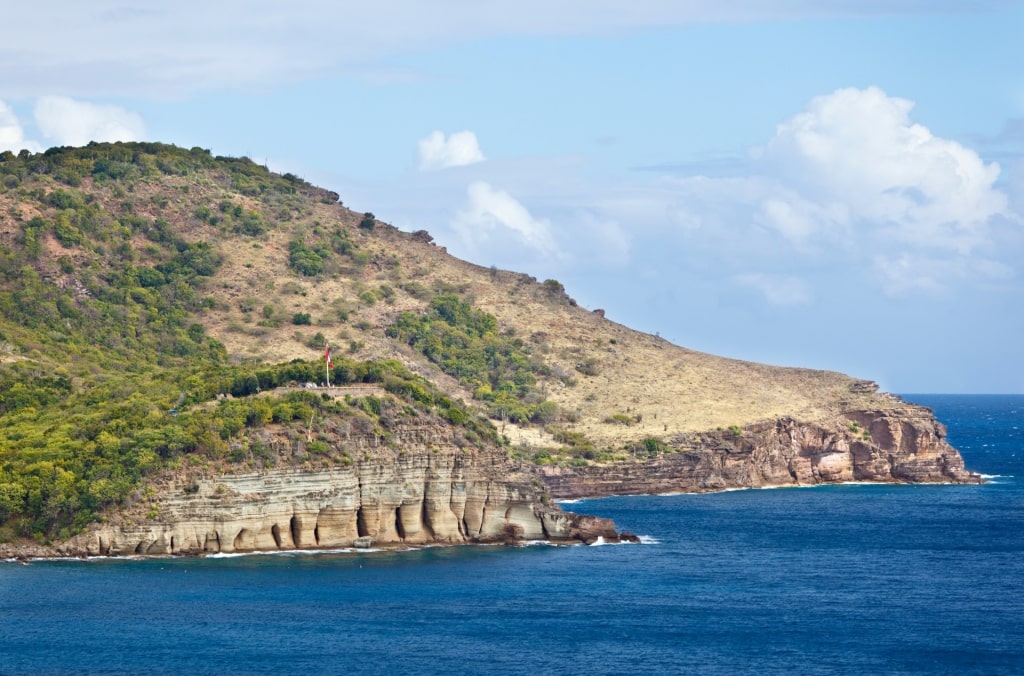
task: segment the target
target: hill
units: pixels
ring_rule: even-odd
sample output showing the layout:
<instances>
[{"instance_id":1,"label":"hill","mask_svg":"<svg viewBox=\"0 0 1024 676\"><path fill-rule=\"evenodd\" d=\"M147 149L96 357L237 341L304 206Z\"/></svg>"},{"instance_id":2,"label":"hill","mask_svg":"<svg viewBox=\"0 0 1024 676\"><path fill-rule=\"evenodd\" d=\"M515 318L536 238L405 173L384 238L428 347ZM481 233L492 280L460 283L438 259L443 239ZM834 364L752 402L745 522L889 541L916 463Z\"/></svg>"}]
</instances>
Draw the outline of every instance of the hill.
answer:
<instances>
[{"instance_id":1,"label":"hill","mask_svg":"<svg viewBox=\"0 0 1024 676\"><path fill-rule=\"evenodd\" d=\"M0 155L0 516L3 537L67 538L98 520L147 502L146 489L165 481L198 486L190 471L210 476L287 467L311 470L359 464L348 429L385 441L396 454L402 451L396 432L414 420L421 448L423 428L443 425L457 446L518 462L558 495L620 493L628 486L661 490L636 478L660 473L683 489L712 489L726 484L861 478L884 480L967 480L961 461L931 417L866 383L838 373L768 366L695 352L629 329L577 305L559 282L467 263L449 255L424 231L409 233L344 207L337 195L289 174L277 175L245 158L214 157L204 150L147 143L94 145ZM330 345L332 384L373 384L380 392L332 396L290 386L327 381L326 346ZM892 460L892 445L920 457L908 464ZM745 455L741 477L723 457ZM777 451L788 443L808 464ZM158 518L149 509L134 519Z\"/></svg>"}]
</instances>

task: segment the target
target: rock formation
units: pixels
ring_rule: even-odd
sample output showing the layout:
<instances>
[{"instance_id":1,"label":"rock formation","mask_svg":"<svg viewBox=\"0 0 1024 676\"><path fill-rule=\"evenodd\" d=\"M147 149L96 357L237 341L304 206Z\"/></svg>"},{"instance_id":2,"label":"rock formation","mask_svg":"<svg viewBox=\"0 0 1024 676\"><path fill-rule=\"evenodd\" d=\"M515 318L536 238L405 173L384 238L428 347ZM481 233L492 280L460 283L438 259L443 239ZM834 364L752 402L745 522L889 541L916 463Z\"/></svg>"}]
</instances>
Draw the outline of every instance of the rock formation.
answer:
<instances>
[{"instance_id":1,"label":"rock formation","mask_svg":"<svg viewBox=\"0 0 1024 676\"><path fill-rule=\"evenodd\" d=\"M617 464L576 467L545 466L537 470L554 497L562 499L613 495L711 491L729 488L808 485L857 481L897 483L980 483L981 477L966 471L960 454L945 440L946 430L926 408L904 404L897 408L848 412L831 423L803 423L787 418L739 429L679 435L669 441L672 451L649 459Z\"/></svg>"},{"instance_id":2,"label":"rock formation","mask_svg":"<svg viewBox=\"0 0 1024 676\"><path fill-rule=\"evenodd\" d=\"M823 484L853 481L971 483L982 479L966 471L959 453L945 441L945 429L927 409L902 403L894 408L849 411L829 424L799 422L789 418L730 430L678 435L670 440L671 451L651 458L606 465L529 467L509 458L503 448L468 446L457 441L450 428L434 425L397 428L388 444L372 434L335 442L360 459L316 467L283 467L238 473L184 470L166 474L151 485L150 495L67 541L51 547L0 546L0 556L163 555L438 544L491 543L536 540L589 543L633 538L617 532L611 520L563 512L549 499L722 490L728 488Z\"/></svg>"},{"instance_id":3,"label":"rock formation","mask_svg":"<svg viewBox=\"0 0 1024 676\"><path fill-rule=\"evenodd\" d=\"M348 439L347 446L360 450L360 461L315 469L285 468L254 472L200 476L184 470L155 483L153 497L56 547L54 553L64 555L192 554L409 545L508 542L531 540L593 543L599 536L614 542L620 539L611 520L568 513L551 504L539 481L499 448L461 447L435 428L405 428L395 435L403 441L388 446L375 437Z\"/></svg>"}]
</instances>

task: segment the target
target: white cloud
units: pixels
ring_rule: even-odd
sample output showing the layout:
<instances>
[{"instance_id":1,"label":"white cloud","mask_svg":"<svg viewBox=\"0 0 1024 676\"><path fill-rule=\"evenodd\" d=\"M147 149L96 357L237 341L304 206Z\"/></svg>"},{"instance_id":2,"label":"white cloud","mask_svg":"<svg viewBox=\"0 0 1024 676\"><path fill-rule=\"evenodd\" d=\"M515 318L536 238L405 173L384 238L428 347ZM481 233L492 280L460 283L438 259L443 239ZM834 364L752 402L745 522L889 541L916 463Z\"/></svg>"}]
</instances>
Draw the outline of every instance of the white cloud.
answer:
<instances>
[{"instance_id":1,"label":"white cloud","mask_svg":"<svg viewBox=\"0 0 1024 676\"><path fill-rule=\"evenodd\" d=\"M1024 227L1007 204L1005 178L996 183L999 167L982 161L973 149L932 133L913 119L912 103L873 89L843 90L814 99L781 124L759 158L732 169L728 177L654 175L642 171L625 178L601 179L583 156L491 160L471 170L483 180L466 191L464 172L415 172L377 192L367 203L403 204L398 222L411 229L427 227L459 257L539 274L558 275L656 271L663 279L705 280L705 297L737 285L758 294L726 294L730 300L759 298L780 306L842 304L883 295L950 297L957 294L1016 285L1024 248Z\"/></svg>"},{"instance_id":2,"label":"white cloud","mask_svg":"<svg viewBox=\"0 0 1024 676\"><path fill-rule=\"evenodd\" d=\"M759 206L759 210L755 217L757 221L776 231L784 237L796 243L803 243L824 229L832 230L847 225L849 221L849 210L844 205L834 203L822 206L807 200L794 193L782 194L776 193L765 199Z\"/></svg>"},{"instance_id":3,"label":"white cloud","mask_svg":"<svg viewBox=\"0 0 1024 676\"><path fill-rule=\"evenodd\" d=\"M551 226L547 220L534 218L524 206L507 192L493 188L488 182L476 181L469 186L467 192L468 201L465 207L457 213L451 225L471 249L480 249L487 245L494 249L508 244L527 248L546 257L560 257L561 251L551 232Z\"/></svg>"},{"instance_id":4,"label":"white cloud","mask_svg":"<svg viewBox=\"0 0 1024 676\"><path fill-rule=\"evenodd\" d=\"M36 152L39 148L37 144L25 138L23 127L12 109L4 102L0 100L0 151L11 151L16 153L24 149Z\"/></svg>"},{"instance_id":5,"label":"white cloud","mask_svg":"<svg viewBox=\"0 0 1024 676\"><path fill-rule=\"evenodd\" d=\"M1001 173L998 164L985 164L977 153L954 141L935 137L927 128L910 120L913 101L889 96L876 86L861 90L850 88L814 98L803 111L778 126L777 133L765 149L764 159L787 186L815 205L813 220L799 220L799 213L808 213L806 206L774 201L772 210L790 230L803 237L836 221L819 212L825 210L857 222L885 229L891 238L911 245L947 249L966 254L985 239L984 225L994 217L1007 213L1007 197L993 186Z\"/></svg>"},{"instance_id":6,"label":"white cloud","mask_svg":"<svg viewBox=\"0 0 1024 676\"><path fill-rule=\"evenodd\" d=\"M937 293L970 284L1005 279L1019 263L1022 222L999 187L1000 166L982 161L977 152L957 142L937 136L911 118L913 103L874 88L844 89L812 99L805 109L781 123L776 133L741 175L723 178L701 176L669 177L606 189L600 199L606 216L630 225L636 251L673 247L685 263L712 271L716 267L735 282L760 291L774 303L810 302L809 289L758 273L777 270L779 261L805 278L827 279L830 287L867 282L890 294Z\"/></svg>"},{"instance_id":7,"label":"white cloud","mask_svg":"<svg viewBox=\"0 0 1024 676\"><path fill-rule=\"evenodd\" d=\"M770 304L781 306L808 304L813 297L807 282L797 277L789 275L774 275L759 273L747 273L734 276L733 281L739 285L755 289L761 293Z\"/></svg>"},{"instance_id":8,"label":"white cloud","mask_svg":"<svg viewBox=\"0 0 1024 676\"><path fill-rule=\"evenodd\" d=\"M480 149L476 136L472 131L454 132L447 139L442 131L434 131L429 135L418 142L418 157L420 170L427 171L470 165L484 161L485 157Z\"/></svg>"},{"instance_id":9,"label":"white cloud","mask_svg":"<svg viewBox=\"0 0 1024 676\"><path fill-rule=\"evenodd\" d=\"M91 142L137 141L145 138L145 129L142 119L139 115L118 106L88 103L65 97L48 96L39 99L35 107L35 122L43 136L53 145L81 146Z\"/></svg>"}]
</instances>

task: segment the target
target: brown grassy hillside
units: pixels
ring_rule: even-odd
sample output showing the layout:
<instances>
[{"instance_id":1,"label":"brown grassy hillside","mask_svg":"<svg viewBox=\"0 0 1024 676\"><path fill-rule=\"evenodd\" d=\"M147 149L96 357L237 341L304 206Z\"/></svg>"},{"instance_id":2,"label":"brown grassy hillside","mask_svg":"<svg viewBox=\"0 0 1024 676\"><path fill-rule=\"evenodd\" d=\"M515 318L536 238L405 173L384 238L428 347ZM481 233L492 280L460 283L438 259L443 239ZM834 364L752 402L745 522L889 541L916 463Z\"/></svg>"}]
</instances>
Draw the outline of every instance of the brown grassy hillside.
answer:
<instances>
[{"instance_id":1,"label":"brown grassy hillside","mask_svg":"<svg viewBox=\"0 0 1024 676\"><path fill-rule=\"evenodd\" d=\"M186 242L209 242L222 258L221 267L204 283L205 307L195 317L225 348L233 361L281 362L296 358L310 359L321 353L324 339L338 351L362 359L394 358L469 402L473 394L410 347L384 335L401 311L422 311L437 293L452 291L498 319L499 328L521 338L552 372L537 383L537 390L561 407L560 419L546 425L500 425L513 442L555 447L551 432L561 429L582 432L598 446L615 448L646 437L667 438L676 433L740 426L785 416L812 422L828 419L847 406L870 407L899 406L892 398L856 390L856 380L838 373L761 365L692 351L612 322L575 304L555 283L541 283L524 274L485 268L454 258L423 233L405 233L378 221L372 229L359 226L364 217L343 207L332 194L296 180L293 194L268 189L284 180L247 161L220 162L193 152L198 164L179 171L144 171L132 180L104 180L94 173L78 177L69 188L57 177L36 177L33 189L41 199L55 190L71 190L112 218L127 214L144 221L160 221ZM44 233L38 267L42 277L72 290L80 280L62 268L84 268L88 254ZM0 196L0 237L14 243L23 224L35 216L58 217L57 211L25 198L25 189L10 181ZM317 275L301 275L289 264L290 244L323 240L329 236L346 238L352 252L331 257ZM138 266L155 256L146 235L122 229L131 251L124 254ZM309 315L309 324L293 324L296 315Z\"/></svg>"}]
</instances>

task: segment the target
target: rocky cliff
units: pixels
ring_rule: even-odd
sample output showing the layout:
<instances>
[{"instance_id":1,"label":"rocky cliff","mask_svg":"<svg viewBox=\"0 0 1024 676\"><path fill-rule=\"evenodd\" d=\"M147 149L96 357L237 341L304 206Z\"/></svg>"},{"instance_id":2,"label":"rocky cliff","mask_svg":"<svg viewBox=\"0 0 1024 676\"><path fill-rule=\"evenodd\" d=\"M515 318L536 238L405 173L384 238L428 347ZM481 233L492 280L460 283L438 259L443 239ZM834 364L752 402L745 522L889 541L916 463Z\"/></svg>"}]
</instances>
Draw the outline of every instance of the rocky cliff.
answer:
<instances>
[{"instance_id":1,"label":"rocky cliff","mask_svg":"<svg viewBox=\"0 0 1024 676\"><path fill-rule=\"evenodd\" d=\"M900 403L899 407L849 411L830 423L802 423L788 417L739 429L673 436L668 451L654 457L604 465L528 467L510 458L502 448L467 446L449 429L436 424L396 428L387 442L375 435L352 435L334 440L335 450L359 458L351 462L285 467L239 473L211 472L208 467L169 472L150 485L133 506L118 511L84 533L52 547L0 545L0 556L156 555L502 542L533 540L572 542L617 541L620 537L610 520L563 512L549 499L711 491L732 488L820 484L855 481L973 483L982 479L965 470L959 453L945 441L945 428L924 408ZM265 441L285 443L271 431L264 430Z\"/></svg>"},{"instance_id":2,"label":"rocky cliff","mask_svg":"<svg viewBox=\"0 0 1024 676\"><path fill-rule=\"evenodd\" d=\"M178 470L151 483L133 507L110 514L108 520L52 548L21 548L6 554L19 556L146 555L191 554L408 545L507 542L534 540L593 543L598 537L618 542L619 536L610 520L564 512L552 504L539 481L500 448L459 445L449 429L433 426L397 428L386 443L378 436L350 436L335 443L360 459L331 466L278 468L248 473L212 473L206 470Z\"/></svg>"},{"instance_id":3,"label":"rocky cliff","mask_svg":"<svg viewBox=\"0 0 1024 676\"><path fill-rule=\"evenodd\" d=\"M612 495L715 491L730 488L809 485L858 481L898 483L981 483L981 476L966 471L960 453L945 440L946 430L926 408L904 404L896 408L850 411L830 422L803 423L789 418L734 429L695 434L680 434L670 440L670 452L619 464L576 467L545 466L537 470L554 497L563 499Z\"/></svg>"}]
</instances>

